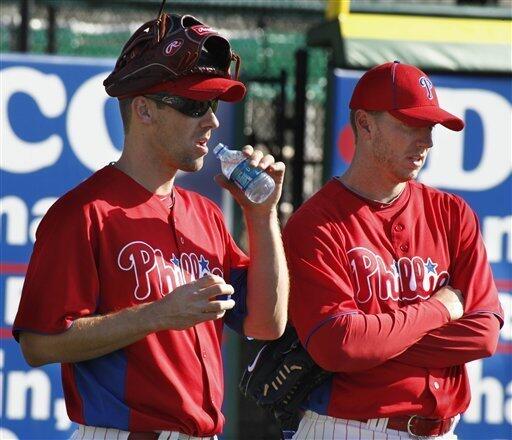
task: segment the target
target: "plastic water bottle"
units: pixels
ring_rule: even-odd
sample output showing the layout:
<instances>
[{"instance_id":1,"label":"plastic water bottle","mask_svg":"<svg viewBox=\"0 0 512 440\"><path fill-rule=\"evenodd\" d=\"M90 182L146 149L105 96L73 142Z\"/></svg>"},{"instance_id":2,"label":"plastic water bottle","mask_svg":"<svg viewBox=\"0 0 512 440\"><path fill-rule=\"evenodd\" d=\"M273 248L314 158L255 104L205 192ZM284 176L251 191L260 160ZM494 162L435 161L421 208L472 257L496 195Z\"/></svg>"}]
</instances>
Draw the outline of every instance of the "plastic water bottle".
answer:
<instances>
[{"instance_id":1,"label":"plastic water bottle","mask_svg":"<svg viewBox=\"0 0 512 440\"><path fill-rule=\"evenodd\" d=\"M248 199L255 203L261 203L265 201L274 190L275 186L274 180L265 172L259 168L251 166L247 157L241 151L231 150L225 145L220 142L213 150L214 154L221 162L221 168L224 175L235 183L246 195Z\"/></svg>"}]
</instances>

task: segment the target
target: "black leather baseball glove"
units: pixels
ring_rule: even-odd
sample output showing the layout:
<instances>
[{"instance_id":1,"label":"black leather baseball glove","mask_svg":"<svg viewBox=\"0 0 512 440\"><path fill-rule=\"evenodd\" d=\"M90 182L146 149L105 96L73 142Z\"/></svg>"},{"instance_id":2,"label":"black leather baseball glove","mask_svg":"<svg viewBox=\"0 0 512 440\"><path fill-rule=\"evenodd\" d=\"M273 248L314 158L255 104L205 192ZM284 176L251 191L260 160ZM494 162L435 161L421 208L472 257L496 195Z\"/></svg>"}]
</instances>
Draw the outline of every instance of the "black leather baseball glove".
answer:
<instances>
[{"instance_id":1,"label":"black leather baseball glove","mask_svg":"<svg viewBox=\"0 0 512 440\"><path fill-rule=\"evenodd\" d=\"M296 430L301 417L300 406L312 390L328 378L332 373L326 371L317 365L301 344L293 327L288 327L282 337L264 345L257 354L250 365L246 367L239 385L241 391L243 395L253 400L261 407L270 413L280 423L283 430Z\"/></svg>"}]
</instances>

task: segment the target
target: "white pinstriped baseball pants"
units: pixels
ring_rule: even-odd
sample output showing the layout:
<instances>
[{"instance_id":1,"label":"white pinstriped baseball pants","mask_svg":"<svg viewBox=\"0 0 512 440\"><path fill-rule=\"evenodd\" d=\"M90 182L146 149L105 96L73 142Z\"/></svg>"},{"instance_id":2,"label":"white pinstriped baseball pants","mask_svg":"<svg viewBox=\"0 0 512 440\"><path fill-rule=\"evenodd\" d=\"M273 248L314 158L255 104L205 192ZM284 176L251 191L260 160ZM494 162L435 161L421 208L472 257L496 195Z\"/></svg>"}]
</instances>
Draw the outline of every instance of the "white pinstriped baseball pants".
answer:
<instances>
[{"instance_id":1,"label":"white pinstriped baseball pants","mask_svg":"<svg viewBox=\"0 0 512 440\"><path fill-rule=\"evenodd\" d=\"M78 428L73 433L70 440L127 440L130 432L112 428L107 428L88 426L78 424ZM209 437L197 437L173 431L162 431L157 440L207 440L205 439L218 440L217 436Z\"/></svg>"},{"instance_id":2,"label":"white pinstriped baseball pants","mask_svg":"<svg viewBox=\"0 0 512 440\"><path fill-rule=\"evenodd\" d=\"M434 437L412 437L406 432L391 429L387 429L388 418L371 419L366 422L362 422L337 418L321 415L312 411L306 411L292 440L406 440L415 439L456 440L457 436L453 432L459 420L459 415L456 419L450 431L443 435Z\"/></svg>"}]
</instances>

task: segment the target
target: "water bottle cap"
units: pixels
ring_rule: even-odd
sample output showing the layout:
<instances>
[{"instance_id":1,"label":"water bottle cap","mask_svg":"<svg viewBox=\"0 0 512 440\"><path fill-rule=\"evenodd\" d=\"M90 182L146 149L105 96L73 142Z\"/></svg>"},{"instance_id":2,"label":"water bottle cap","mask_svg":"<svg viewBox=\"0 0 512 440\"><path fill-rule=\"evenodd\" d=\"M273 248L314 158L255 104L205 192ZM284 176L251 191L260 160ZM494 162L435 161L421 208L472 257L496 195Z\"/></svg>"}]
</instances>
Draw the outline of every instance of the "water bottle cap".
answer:
<instances>
[{"instance_id":1,"label":"water bottle cap","mask_svg":"<svg viewBox=\"0 0 512 440\"><path fill-rule=\"evenodd\" d=\"M221 150L222 150L227 147L222 143L218 143L215 147L214 146L213 153L218 157Z\"/></svg>"}]
</instances>

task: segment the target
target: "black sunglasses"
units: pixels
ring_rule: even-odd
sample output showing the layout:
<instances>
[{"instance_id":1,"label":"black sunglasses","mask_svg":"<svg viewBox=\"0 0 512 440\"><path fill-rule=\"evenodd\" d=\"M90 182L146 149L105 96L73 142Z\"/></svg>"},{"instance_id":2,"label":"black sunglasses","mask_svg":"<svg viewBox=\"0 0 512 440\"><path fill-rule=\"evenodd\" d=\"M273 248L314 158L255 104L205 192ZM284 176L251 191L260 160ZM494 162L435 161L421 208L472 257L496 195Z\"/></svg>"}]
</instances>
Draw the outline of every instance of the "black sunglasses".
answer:
<instances>
[{"instance_id":1,"label":"black sunglasses","mask_svg":"<svg viewBox=\"0 0 512 440\"><path fill-rule=\"evenodd\" d=\"M150 95L143 95L147 98L156 102L160 102L171 107L172 108L187 116L197 118L202 117L211 108L214 114L218 107L218 99L204 101L200 101L182 97L158 94L152 94Z\"/></svg>"}]
</instances>

